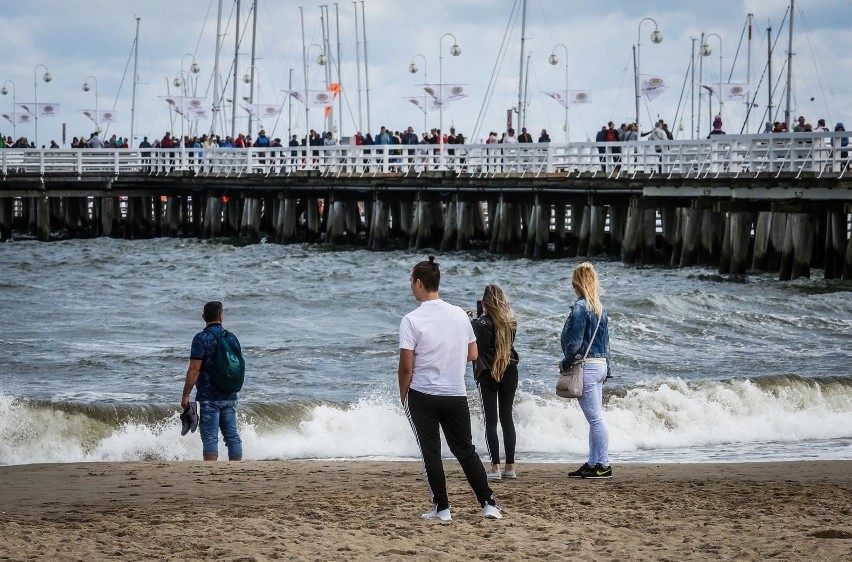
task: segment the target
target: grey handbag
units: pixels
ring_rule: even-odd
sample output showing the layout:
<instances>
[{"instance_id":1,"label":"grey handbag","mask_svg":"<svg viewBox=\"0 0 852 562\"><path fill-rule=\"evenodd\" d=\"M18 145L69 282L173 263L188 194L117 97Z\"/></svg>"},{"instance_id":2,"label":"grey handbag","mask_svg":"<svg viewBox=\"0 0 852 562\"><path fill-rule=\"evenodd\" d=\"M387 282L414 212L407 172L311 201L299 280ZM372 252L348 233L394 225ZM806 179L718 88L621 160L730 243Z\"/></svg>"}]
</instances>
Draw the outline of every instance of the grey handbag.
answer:
<instances>
[{"instance_id":1,"label":"grey handbag","mask_svg":"<svg viewBox=\"0 0 852 562\"><path fill-rule=\"evenodd\" d=\"M583 394L583 366L596 336L601 321L602 313L599 317L588 347L582 359L573 362L567 370L560 369L560 376L556 385L556 393L559 397L566 398L580 398Z\"/></svg>"}]
</instances>

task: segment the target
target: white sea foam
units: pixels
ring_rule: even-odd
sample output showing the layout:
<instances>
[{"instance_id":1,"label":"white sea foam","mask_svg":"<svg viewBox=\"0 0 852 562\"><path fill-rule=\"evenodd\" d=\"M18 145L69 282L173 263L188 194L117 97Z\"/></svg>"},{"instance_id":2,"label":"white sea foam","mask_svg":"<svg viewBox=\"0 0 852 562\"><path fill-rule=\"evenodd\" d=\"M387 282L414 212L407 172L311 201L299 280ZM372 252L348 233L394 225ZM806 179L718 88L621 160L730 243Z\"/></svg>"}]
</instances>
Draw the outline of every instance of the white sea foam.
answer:
<instances>
[{"instance_id":1,"label":"white sea foam","mask_svg":"<svg viewBox=\"0 0 852 562\"><path fill-rule=\"evenodd\" d=\"M679 379L652 381L608 394L604 414L610 433L610 449L612 460L693 462L797 459L801 458L852 459L852 386L848 379L805 379L781 377L770 382L749 380L687 382ZM29 402L0 394L0 464L89 461L186 460L199 458L201 446L197 433L181 437L177 413L144 423L131 416L116 423L100 421L83 413ZM244 408L239 422L245 459L341 458L418 459L419 453L406 416L396 402L379 399L364 399L348 405L327 403L311 406L298 421L254 420L249 403ZM582 462L587 451L587 425L576 401L522 392L517 396L515 408L518 462ZM486 451L478 400L471 398L474 441L481 455ZM225 445L220 442L220 455L225 458Z\"/></svg>"}]
</instances>

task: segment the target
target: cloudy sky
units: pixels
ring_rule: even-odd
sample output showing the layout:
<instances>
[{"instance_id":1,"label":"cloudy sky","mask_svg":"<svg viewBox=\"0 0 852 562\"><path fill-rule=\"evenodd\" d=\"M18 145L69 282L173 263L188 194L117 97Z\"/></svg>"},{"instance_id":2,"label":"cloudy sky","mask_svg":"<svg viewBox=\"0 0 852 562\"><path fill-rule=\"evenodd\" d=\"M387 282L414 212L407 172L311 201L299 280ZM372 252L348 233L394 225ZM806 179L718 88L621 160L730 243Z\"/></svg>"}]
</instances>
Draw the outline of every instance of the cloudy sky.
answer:
<instances>
[{"instance_id":1,"label":"cloudy sky","mask_svg":"<svg viewBox=\"0 0 852 562\"><path fill-rule=\"evenodd\" d=\"M783 120L789 0L527 0L526 54L529 62L526 124L535 137L545 127L554 140L564 140L564 109L541 91L565 89L567 59L568 90L589 90L590 102L568 110L570 140L586 140L611 118L618 123L635 119L633 46L641 40L641 71L665 78L670 88L651 102L642 101L642 129L659 116L667 121L680 138L691 138L697 125L705 136L711 119L706 95L701 101L701 121L695 125L699 102L689 97L689 69L693 44L697 50L703 32L713 53L703 59L704 82L718 83L721 46L723 82L747 82L747 14L753 14L751 88L758 93L749 128L755 133L767 119L767 27L777 42L772 61L772 81L777 83L772 120ZM67 138L90 134L95 126L79 110L95 108L94 84L96 79L98 110L114 109L119 119L105 127L107 135L128 136L131 124L132 51L136 19L141 17L135 135L160 138L168 129L181 133L181 118L172 120L162 96L178 93L171 82L196 59L200 68L195 86L197 95L212 101L218 0L147 0L142 2L29 0L25 2L3 2L0 24L6 54L0 67L0 80L5 82L9 95L0 96L0 113L13 112L13 92L19 103L33 102L35 74L38 101L60 104L59 116L39 119L39 144L62 140L62 125L67 124ZM420 133L424 126L424 114L404 97L423 95L424 69L430 83L438 82L440 53L444 83L464 84L470 96L444 107L443 124L478 140L506 129L507 110L518 105L521 33L519 0L365 0L369 74L369 130L375 133L382 124L397 130L411 125ZM815 124L819 117L830 123L852 120L852 55L849 50L850 0L799 0L795 1L792 112ZM321 4L329 4L332 58L336 61L335 5L327 0L259 0L256 49L257 101L284 107L280 117L263 120L263 128L280 138L305 132L305 107L294 99L291 123L286 88L304 89L300 8L304 11L306 44L322 44ZM352 2L341 2L339 8L340 64L344 109L339 130L344 136L368 127L364 70L361 66L360 110L355 39L355 8ZM223 50L219 66L225 98L233 98L232 68L235 46L235 0L223 0ZM251 49L250 0L242 0L240 28L243 38L237 59L240 79L249 66ZM728 102L721 111L727 132L739 132L745 120L745 102ZM325 88L324 69L315 63L320 48L312 47L309 67L310 89ZM215 131L230 134L232 126L230 103L226 101ZM310 128L325 129L320 109L310 112ZM664 35L661 44L648 40L655 24L643 18L653 18ZM34 124L20 124L15 133L34 140ZM247 130L246 112L238 109L236 130ZM461 48L459 57L450 55L453 39L443 34L452 32ZM0 118L0 133L12 135L12 123ZM439 113L427 114L427 127L438 127ZM248 86L239 79L237 97L249 96ZM559 63L550 65L547 59L557 44ZM210 119L199 121L198 130L209 131ZM54 79L42 82L43 68L44 64ZM419 66L416 75L407 71L413 60ZM85 93L81 86L88 79L93 88ZM719 113L718 101L713 99L711 112Z\"/></svg>"}]
</instances>

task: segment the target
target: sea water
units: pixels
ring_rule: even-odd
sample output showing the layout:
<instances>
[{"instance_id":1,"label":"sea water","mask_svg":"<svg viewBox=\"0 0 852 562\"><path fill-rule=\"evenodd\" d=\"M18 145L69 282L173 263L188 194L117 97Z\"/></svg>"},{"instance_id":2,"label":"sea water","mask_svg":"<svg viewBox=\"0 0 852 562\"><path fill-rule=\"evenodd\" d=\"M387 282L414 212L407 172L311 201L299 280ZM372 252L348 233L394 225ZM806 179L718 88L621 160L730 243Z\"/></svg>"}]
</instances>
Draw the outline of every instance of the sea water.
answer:
<instances>
[{"instance_id":1,"label":"sea water","mask_svg":"<svg viewBox=\"0 0 852 562\"><path fill-rule=\"evenodd\" d=\"M409 271L427 252L374 252L318 246L236 245L229 242L168 239L128 241L103 238L45 243L22 241L0 244L0 464L50 462L200 459L199 435L180 436L179 405L193 335L204 327L200 312L205 301L222 300L225 310L224 325L240 337L247 365L247 380L240 395L239 422L246 459L417 459L420 455L397 396L398 326L402 316L417 306L409 291ZM706 268L639 268L604 259L596 262L609 315L614 378L605 386L604 401L613 462L731 462L797 459L852 459L852 284L819 277L781 283L773 275L721 276ZM559 334L574 296L569 279L578 259L537 261L478 252L440 253L442 299L471 310L486 284L495 283L505 288L517 312L520 385L515 404L518 462L583 462L588 449L587 425L576 401L560 399L553 393L560 353ZM469 370L467 378L475 442L481 454L486 450L479 402Z\"/></svg>"}]
</instances>

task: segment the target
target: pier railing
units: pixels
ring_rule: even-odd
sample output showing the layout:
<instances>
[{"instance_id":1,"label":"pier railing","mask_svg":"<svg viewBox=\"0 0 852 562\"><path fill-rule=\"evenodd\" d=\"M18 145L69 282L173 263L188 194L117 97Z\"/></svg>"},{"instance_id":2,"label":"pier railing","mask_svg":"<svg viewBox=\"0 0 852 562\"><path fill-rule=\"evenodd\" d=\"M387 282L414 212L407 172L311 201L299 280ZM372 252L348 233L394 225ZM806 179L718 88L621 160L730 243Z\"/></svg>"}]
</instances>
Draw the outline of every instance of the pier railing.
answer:
<instances>
[{"instance_id":1,"label":"pier railing","mask_svg":"<svg viewBox=\"0 0 852 562\"><path fill-rule=\"evenodd\" d=\"M75 174L79 177L132 174L168 175L177 172L206 176L237 177L256 174L283 176L309 172L336 177L420 174L436 171L483 177L534 176L552 174L604 176L617 179L634 177L638 174L700 179L711 177L748 175L755 176L791 173L797 175L843 177L849 168L848 147L842 145L848 132L745 135L718 135L703 140L510 144L427 145L352 145L260 148L90 149L0 149L0 170L3 175L26 175Z\"/></svg>"}]
</instances>

